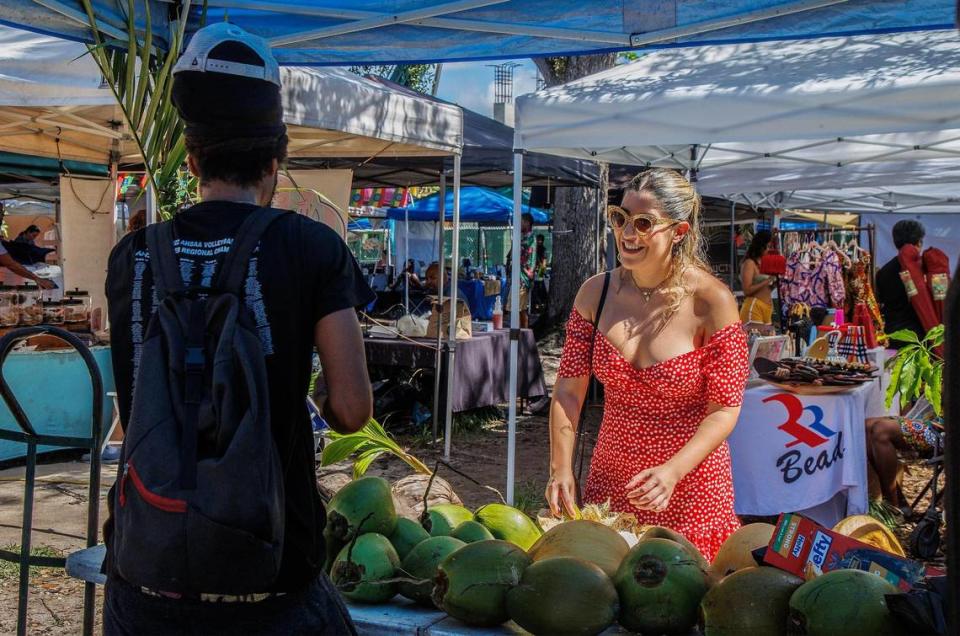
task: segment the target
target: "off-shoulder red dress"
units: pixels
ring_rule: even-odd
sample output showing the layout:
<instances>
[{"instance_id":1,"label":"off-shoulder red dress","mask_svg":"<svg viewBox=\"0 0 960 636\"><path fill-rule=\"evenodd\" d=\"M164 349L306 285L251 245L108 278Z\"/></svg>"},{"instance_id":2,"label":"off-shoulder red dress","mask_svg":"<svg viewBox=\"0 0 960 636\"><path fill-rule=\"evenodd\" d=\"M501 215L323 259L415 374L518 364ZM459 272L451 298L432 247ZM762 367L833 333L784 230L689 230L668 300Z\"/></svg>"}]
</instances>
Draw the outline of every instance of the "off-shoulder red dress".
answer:
<instances>
[{"instance_id":1,"label":"off-shoulder red dress","mask_svg":"<svg viewBox=\"0 0 960 636\"><path fill-rule=\"evenodd\" d=\"M628 502L625 484L642 470L665 463L691 439L705 417L708 401L729 407L741 405L748 373L748 355L746 337L738 321L716 332L704 346L646 368L634 368L602 332L594 336L593 325L574 309L567 325L567 334L558 377L581 377L589 372L590 339L595 337L593 373L604 384L605 396L603 421L593 455L583 498L587 503L601 503L609 499L613 510L634 513L641 524L661 525L680 532L696 545L706 558L712 560L724 540L740 526L734 511L734 497L729 448L725 442L676 485L667 509L660 513L636 509Z\"/></svg>"}]
</instances>

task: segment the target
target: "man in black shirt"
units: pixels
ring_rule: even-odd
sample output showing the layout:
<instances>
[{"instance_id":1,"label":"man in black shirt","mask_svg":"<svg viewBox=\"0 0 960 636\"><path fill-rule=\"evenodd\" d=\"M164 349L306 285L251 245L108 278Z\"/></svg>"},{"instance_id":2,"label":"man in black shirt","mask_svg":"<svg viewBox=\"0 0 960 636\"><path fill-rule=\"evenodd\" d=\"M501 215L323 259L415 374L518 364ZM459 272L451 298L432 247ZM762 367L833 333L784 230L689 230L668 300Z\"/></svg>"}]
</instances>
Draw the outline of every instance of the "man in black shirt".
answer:
<instances>
[{"instance_id":1,"label":"man in black shirt","mask_svg":"<svg viewBox=\"0 0 960 636\"><path fill-rule=\"evenodd\" d=\"M896 255L880 269L876 276L876 293L883 317L885 330L888 334L903 329L912 331L922 338L926 333L910 301L900 275L902 268ZM923 226L915 220L901 220L894 225L892 232L895 247L899 250L906 245L914 245L920 250L925 234ZM890 346L897 349L906 343L891 341Z\"/></svg>"},{"instance_id":2,"label":"man in black shirt","mask_svg":"<svg viewBox=\"0 0 960 636\"><path fill-rule=\"evenodd\" d=\"M333 230L302 215L285 214L268 227L249 261L241 299L253 317L265 359L271 425L284 476L285 518L283 551L278 579L237 598L201 594L196 598L135 587L120 578L110 559L111 517L104 530L108 548L104 622L105 634L152 633L254 634L269 633L353 633L354 629L341 599L322 570L325 552L322 537L325 514L316 483L313 437L306 402L314 346L319 354L328 393L323 407L326 420L339 432L356 432L371 416L372 400L360 328L354 308L369 303L374 297L347 246ZM185 122L189 169L200 179L203 202L178 214L173 221L174 248L185 287L209 287L244 220L270 204L276 184L279 163L286 158L287 138L282 119L279 69L265 42L228 23L218 23L196 33L174 70L173 99ZM158 301L144 229L126 235L110 255L106 288L112 332L112 351L121 422L127 426L144 336Z\"/></svg>"}]
</instances>

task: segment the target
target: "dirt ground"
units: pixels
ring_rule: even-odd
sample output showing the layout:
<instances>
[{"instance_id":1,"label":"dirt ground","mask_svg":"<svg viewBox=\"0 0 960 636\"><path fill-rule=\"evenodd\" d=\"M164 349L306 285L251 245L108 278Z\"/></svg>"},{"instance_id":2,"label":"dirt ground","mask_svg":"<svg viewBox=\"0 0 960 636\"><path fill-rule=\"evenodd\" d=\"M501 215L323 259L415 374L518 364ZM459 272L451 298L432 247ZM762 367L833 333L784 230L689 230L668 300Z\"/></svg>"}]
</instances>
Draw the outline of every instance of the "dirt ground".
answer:
<instances>
[{"instance_id":1,"label":"dirt ground","mask_svg":"<svg viewBox=\"0 0 960 636\"><path fill-rule=\"evenodd\" d=\"M44 555L65 554L85 546L88 465L77 458L67 461L61 460L38 467L38 482L35 504L33 543ZM66 576L61 569L32 568L28 609L28 633L42 635L79 634L82 622L83 584ZM474 480L502 491L505 485L507 432L505 422L500 418L474 430L456 432L452 441L451 465ZM548 441L547 420L544 416L524 415L518 420L516 505L533 514L543 506L543 494L548 472ZM23 467L15 467L0 471L0 548L10 549L20 544L23 485ZM14 565L0 561L0 634L15 633L19 569ZM499 499L496 494L441 465L438 473L450 483L466 505L473 508ZM431 468L443 451L420 438L400 438L400 442ZM374 463L369 472L393 480L412 473L406 465L394 458L382 458ZM553 384L558 363L558 348L556 338L542 342L541 353L549 387ZM915 466L904 480L904 492L911 501L931 476L928 468ZM106 508L103 498L116 476L116 467L104 466L101 493L101 520ZM907 522L897 529L897 534L905 545L913 524ZM588 430L596 430L598 412L592 411L588 417ZM101 593L98 589L97 604L97 630L99 634ZM349 465L331 467L335 471L349 471ZM941 556L930 564L943 566Z\"/></svg>"}]
</instances>

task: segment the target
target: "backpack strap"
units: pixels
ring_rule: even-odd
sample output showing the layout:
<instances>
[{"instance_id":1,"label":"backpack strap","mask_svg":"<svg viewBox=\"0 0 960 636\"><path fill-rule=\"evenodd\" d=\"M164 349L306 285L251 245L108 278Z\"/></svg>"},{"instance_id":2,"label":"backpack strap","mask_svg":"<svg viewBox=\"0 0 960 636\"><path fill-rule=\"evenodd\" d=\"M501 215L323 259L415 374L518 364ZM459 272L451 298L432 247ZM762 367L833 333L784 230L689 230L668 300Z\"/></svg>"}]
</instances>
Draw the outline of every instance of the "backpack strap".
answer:
<instances>
[{"instance_id":1,"label":"backpack strap","mask_svg":"<svg viewBox=\"0 0 960 636\"><path fill-rule=\"evenodd\" d=\"M593 382L593 361L595 344L598 333L598 328L608 292L611 278L611 271L605 272L603 288L593 322L592 321L593 330L589 350L589 367L588 376L589 382ZM577 436L575 448L575 459L577 466L577 483L581 483L584 457L584 425L585 403L581 408L577 430Z\"/></svg>"},{"instance_id":2,"label":"backpack strap","mask_svg":"<svg viewBox=\"0 0 960 636\"><path fill-rule=\"evenodd\" d=\"M174 250L173 220L152 224L146 227L145 233L149 255L154 287L159 299L171 294L183 291L184 287L179 266L179 261Z\"/></svg>"},{"instance_id":3,"label":"backpack strap","mask_svg":"<svg viewBox=\"0 0 960 636\"><path fill-rule=\"evenodd\" d=\"M263 234L272 223L282 216L293 213L265 207L250 213L241 225L225 258L215 277L214 287L224 291L239 295L248 271L248 263Z\"/></svg>"}]
</instances>

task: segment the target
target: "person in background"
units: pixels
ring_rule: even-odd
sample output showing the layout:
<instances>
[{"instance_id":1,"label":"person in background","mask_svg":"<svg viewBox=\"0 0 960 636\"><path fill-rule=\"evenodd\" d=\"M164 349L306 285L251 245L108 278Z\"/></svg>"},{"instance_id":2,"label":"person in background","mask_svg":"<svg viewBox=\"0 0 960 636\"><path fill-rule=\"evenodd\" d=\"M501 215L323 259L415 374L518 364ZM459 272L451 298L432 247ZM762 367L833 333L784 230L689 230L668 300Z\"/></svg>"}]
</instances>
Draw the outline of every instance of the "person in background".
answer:
<instances>
[{"instance_id":1,"label":"person in background","mask_svg":"<svg viewBox=\"0 0 960 636\"><path fill-rule=\"evenodd\" d=\"M575 514L577 478L573 462L579 417L592 373L605 385L603 422L594 448L583 498L586 503L610 502L613 511L633 513L640 525L661 525L682 533L710 560L740 524L735 513L731 459L726 441L738 419L748 373L747 341L732 292L713 275L704 258L700 197L688 180L672 169L654 168L637 175L625 190L621 206L609 206L608 214L622 266L587 280L578 291L570 318L550 411L550 477L545 496L553 515Z\"/></svg>"},{"instance_id":2,"label":"person in background","mask_svg":"<svg viewBox=\"0 0 960 636\"><path fill-rule=\"evenodd\" d=\"M534 241L532 231L534 219L531 213L522 214L521 231L520 270L520 312L519 316L520 328L526 329L529 325L528 311L530 298L530 293L535 277L536 259ZM507 302L505 310L508 312L512 311L512 292L507 295ZM507 272L509 278L511 274L512 254L512 249L507 258L508 263Z\"/></svg>"},{"instance_id":3,"label":"person in background","mask_svg":"<svg viewBox=\"0 0 960 636\"><path fill-rule=\"evenodd\" d=\"M372 414L372 397L356 308L375 299L347 245L333 229L302 214L282 214L266 228L248 262L239 304L255 324L267 380L259 389L266 392L270 429L283 480L283 542L277 577L232 595L199 592L194 596L136 585L123 579L112 558L115 517L116 483L112 490L104 535L107 548L103 620L105 634L356 634L347 609L323 569L326 548L322 534L326 513L317 487L313 432L306 401L315 349L319 356L325 395L315 395L321 414L334 430L347 434L363 428ZM184 285L192 290L213 285L227 255L251 216L266 213L275 192L280 164L286 159L288 139L283 122L279 67L266 42L229 23L219 22L196 32L173 71L172 100L184 122L188 168L199 179L201 201L167 222L176 239L173 246ZM155 326L154 277L146 229L125 235L109 258L106 288L111 326L112 357L122 427L129 425L138 369L145 366L144 331ZM156 528L136 529L157 544L166 541ZM252 534L247 541L253 554L262 541ZM177 577L176 572L157 572L158 581ZM267 448L249 462L268 461ZM239 502L220 501L215 503L227 509ZM264 510L276 504L264 501Z\"/></svg>"},{"instance_id":4,"label":"person in background","mask_svg":"<svg viewBox=\"0 0 960 636\"><path fill-rule=\"evenodd\" d=\"M535 238L536 242L536 248L535 264L536 274L538 278L543 278L546 274L546 270L548 266L547 259L544 235L542 234L537 234Z\"/></svg>"},{"instance_id":5,"label":"person in background","mask_svg":"<svg viewBox=\"0 0 960 636\"><path fill-rule=\"evenodd\" d=\"M768 325L772 323L772 313L773 309L771 289L777 278L760 273L760 262L769 245L771 238L771 232L764 230L759 230L754 236L747 250L745 258L742 264L740 277L744 298L740 313L740 318L743 323L755 322Z\"/></svg>"},{"instance_id":6,"label":"person in background","mask_svg":"<svg viewBox=\"0 0 960 636\"><path fill-rule=\"evenodd\" d=\"M41 232L38 226L34 225L30 225L26 229L19 233L15 239L15 242L23 243L35 246L37 238L40 236Z\"/></svg>"},{"instance_id":7,"label":"person in background","mask_svg":"<svg viewBox=\"0 0 960 636\"><path fill-rule=\"evenodd\" d=\"M408 286L411 291L415 290L419 290L423 288L423 284L418 275L416 265L414 259L408 259L406 268L395 280L391 286L391 290L403 291L404 288Z\"/></svg>"},{"instance_id":8,"label":"person in background","mask_svg":"<svg viewBox=\"0 0 960 636\"><path fill-rule=\"evenodd\" d=\"M55 285L53 281L43 278L39 276L22 265L13 258L4 247L0 243L0 267L4 267L22 278L36 282L41 289L52 289Z\"/></svg>"},{"instance_id":9,"label":"person in background","mask_svg":"<svg viewBox=\"0 0 960 636\"><path fill-rule=\"evenodd\" d=\"M902 267L897 255L882 266L876 275L876 294L883 318L885 331L889 334L904 329L914 332L921 339L925 336L926 332L913 306L901 276ZM913 245L919 250L922 246L925 235L925 229L918 221L906 219L897 222L893 227L892 234L895 247L898 251L906 245ZM900 348L907 343L891 340L889 347Z\"/></svg>"}]
</instances>

